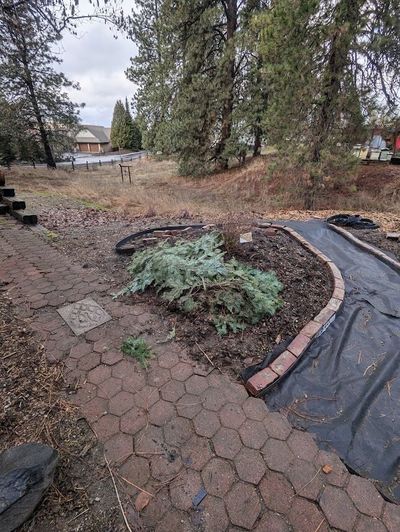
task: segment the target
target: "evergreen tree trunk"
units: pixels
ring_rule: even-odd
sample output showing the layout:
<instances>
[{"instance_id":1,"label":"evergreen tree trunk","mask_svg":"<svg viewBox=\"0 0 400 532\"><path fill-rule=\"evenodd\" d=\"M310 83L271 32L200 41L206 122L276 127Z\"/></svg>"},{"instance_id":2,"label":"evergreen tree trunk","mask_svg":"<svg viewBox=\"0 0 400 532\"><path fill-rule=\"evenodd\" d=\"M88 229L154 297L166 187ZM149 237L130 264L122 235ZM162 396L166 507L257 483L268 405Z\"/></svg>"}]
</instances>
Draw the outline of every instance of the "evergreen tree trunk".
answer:
<instances>
[{"instance_id":1,"label":"evergreen tree trunk","mask_svg":"<svg viewBox=\"0 0 400 532\"><path fill-rule=\"evenodd\" d=\"M231 134L232 126L232 116L234 101L235 58L235 46L234 39L238 24L238 11L237 0L225 0L223 3L227 21L226 44L226 62L224 76L222 86L224 93L224 101L222 109L221 130L220 139L216 151L216 159L218 168L222 170L228 168L228 159L224 154L226 144Z\"/></svg>"},{"instance_id":2,"label":"evergreen tree trunk","mask_svg":"<svg viewBox=\"0 0 400 532\"><path fill-rule=\"evenodd\" d=\"M12 36L15 31L14 42L19 51L24 73L24 80L27 87L33 110L37 123L43 148L45 155L46 163L49 168L56 168L56 164L54 159L47 132L45 126L42 114L40 110L34 84L29 66L26 41L22 29L19 24L18 17L15 23L13 20L13 31L11 32Z\"/></svg>"},{"instance_id":3,"label":"evergreen tree trunk","mask_svg":"<svg viewBox=\"0 0 400 532\"><path fill-rule=\"evenodd\" d=\"M316 117L313 135L313 143L311 147L311 162L318 165L321 160L321 151L337 121L337 116L339 111L338 100L341 89L341 85L348 63L353 38L356 33L360 10L364 0L342 0L336 5L335 27L329 49L328 61L324 74L324 90L322 94L322 102ZM322 177L319 171L310 171L310 187L306 194L305 203L305 209L314 209L316 197Z\"/></svg>"}]
</instances>

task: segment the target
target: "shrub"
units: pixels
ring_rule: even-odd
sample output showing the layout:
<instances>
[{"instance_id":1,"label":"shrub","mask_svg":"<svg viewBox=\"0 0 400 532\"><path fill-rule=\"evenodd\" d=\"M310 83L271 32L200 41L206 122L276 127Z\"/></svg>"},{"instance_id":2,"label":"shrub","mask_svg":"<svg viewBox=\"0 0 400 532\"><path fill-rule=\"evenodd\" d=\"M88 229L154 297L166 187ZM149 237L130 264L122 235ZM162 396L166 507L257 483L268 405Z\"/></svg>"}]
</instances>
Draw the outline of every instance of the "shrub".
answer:
<instances>
[{"instance_id":1,"label":"shrub","mask_svg":"<svg viewBox=\"0 0 400 532\"><path fill-rule=\"evenodd\" d=\"M152 285L166 302L175 302L182 311L187 312L202 310L208 313L219 334L226 334L229 330L236 332L245 329L248 324L255 324L266 316L272 316L283 304L278 295L282 287L274 272L264 272L232 259L224 262L223 241L221 234L214 232L206 234L195 240L189 241L180 240L173 245L165 241L154 247L135 254L128 268L133 280L122 293L131 293L142 292Z\"/></svg>"}]
</instances>

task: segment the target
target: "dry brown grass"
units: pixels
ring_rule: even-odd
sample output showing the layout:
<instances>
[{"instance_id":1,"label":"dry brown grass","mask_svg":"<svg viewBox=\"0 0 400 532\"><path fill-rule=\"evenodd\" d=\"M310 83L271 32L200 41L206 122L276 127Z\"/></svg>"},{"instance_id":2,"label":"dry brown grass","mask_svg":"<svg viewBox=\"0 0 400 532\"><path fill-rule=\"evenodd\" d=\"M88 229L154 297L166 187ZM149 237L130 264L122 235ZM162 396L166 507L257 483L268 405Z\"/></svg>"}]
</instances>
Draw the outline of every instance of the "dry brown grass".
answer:
<instances>
[{"instance_id":1,"label":"dry brown grass","mask_svg":"<svg viewBox=\"0 0 400 532\"><path fill-rule=\"evenodd\" d=\"M344 180L341 184L325 188L318 200L318 212L308 213L302 210L301 182L294 170L272 177L267 177L267 165L274 155L251 160L245 166L231 169L225 172L201 178L186 178L178 176L175 162L143 158L130 163L133 184L121 183L119 167L107 165L93 170L80 169L75 171L15 168L7 174L8 183L15 184L19 191L76 199L129 215L144 215L175 216L181 214L214 218L226 218L255 213L276 218L293 216L295 212L297 217L323 216L332 212L358 212L375 218L389 229L400 227L400 167L361 167L353 178Z\"/></svg>"}]
</instances>

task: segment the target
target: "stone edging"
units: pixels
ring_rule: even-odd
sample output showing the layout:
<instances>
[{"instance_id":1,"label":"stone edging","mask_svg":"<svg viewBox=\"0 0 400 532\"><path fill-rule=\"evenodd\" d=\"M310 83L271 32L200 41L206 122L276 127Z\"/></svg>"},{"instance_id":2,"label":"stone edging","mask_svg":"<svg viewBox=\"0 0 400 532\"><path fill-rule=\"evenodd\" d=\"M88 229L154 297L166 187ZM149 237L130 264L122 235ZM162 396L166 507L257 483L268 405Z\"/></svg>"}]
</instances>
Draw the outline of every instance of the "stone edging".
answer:
<instances>
[{"instance_id":1,"label":"stone edging","mask_svg":"<svg viewBox=\"0 0 400 532\"><path fill-rule=\"evenodd\" d=\"M359 247L363 249L372 254L397 271L400 271L400 263L386 254L382 251L371 245L361 240L356 237L351 233L341 227L338 227L332 224L328 224L329 228L342 236Z\"/></svg>"},{"instance_id":2,"label":"stone edging","mask_svg":"<svg viewBox=\"0 0 400 532\"><path fill-rule=\"evenodd\" d=\"M284 352L279 355L268 367L264 368L247 380L245 386L249 393L254 396L258 396L262 394L284 377L295 365L313 341L323 333L335 319L337 313L342 306L345 295L344 281L339 269L328 257L321 252L298 233L290 227L269 223L259 223L258 227L266 229L281 230L285 232L300 243L303 247L312 253L323 263L329 268L334 287L331 298L326 306L321 310L319 314L306 324L296 337L292 341Z\"/></svg>"}]
</instances>

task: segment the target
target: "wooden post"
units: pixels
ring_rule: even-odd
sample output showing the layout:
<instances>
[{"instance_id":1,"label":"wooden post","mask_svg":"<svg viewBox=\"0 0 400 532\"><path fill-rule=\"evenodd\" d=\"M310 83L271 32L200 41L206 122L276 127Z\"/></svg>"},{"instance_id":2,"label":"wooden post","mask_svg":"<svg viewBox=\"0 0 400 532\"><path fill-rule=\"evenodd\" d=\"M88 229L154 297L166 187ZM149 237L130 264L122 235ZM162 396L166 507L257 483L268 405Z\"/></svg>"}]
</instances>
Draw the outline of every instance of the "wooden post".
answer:
<instances>
[{"instance_id":1,"label":"wooden post","mask_svg":"<svg viewBox=\"0 0 400 532\"><path fill-rule=\"evenodd\" d=\"M127 166L128 170L129 180L130 184L132 183L131 178L130 166Z\"/></svg>"},{"instance_id":2,"label":"wooden post","mask_svg":"<svg viewBox=\"0 0 400 532\"><path fill-rule=\"evenodd\" d=\"M88 171L89 170L88 161L86 161L86 170Z\"/></svg>"},{"instance_id":3,"label":"wooden post","mask_svg":"<svg viewBox=\"0 0 400 532\"><path fill-rule=\"evenodd\" d=\"M99 161L99 165L101 168L102 164L101 160L99 160Z\"/></svg>"},{"instance_id":4,"label":"wooden post","mask_svg":"<svg viewBox=\"0 0 400 532\"><path fill-rule=\"evenodd\" d=\"M35 163L34 159L33 161L32 159L32 163L34 170L36 168Z\"/></svg>"},{"instance_id":5,"label":"wooden post","mask_svg":"<svg viewBox=\"0 0 400 532\"><path fill-rule=\"evenodd\" d=\"M122 182L124 182L123 173L123 169L121 164L119 164L121 173L121 178Z\"/></svg>"},{"instance_id":6,"label":"wooden post","mask_svg":"<svg viewBox=\"0 0 400 532\"><path fill-rule=\"evenodd\" d=\"M74 161L73 160L71 162L73 172L75 170Z\"/></svg>"}]
</instances>

